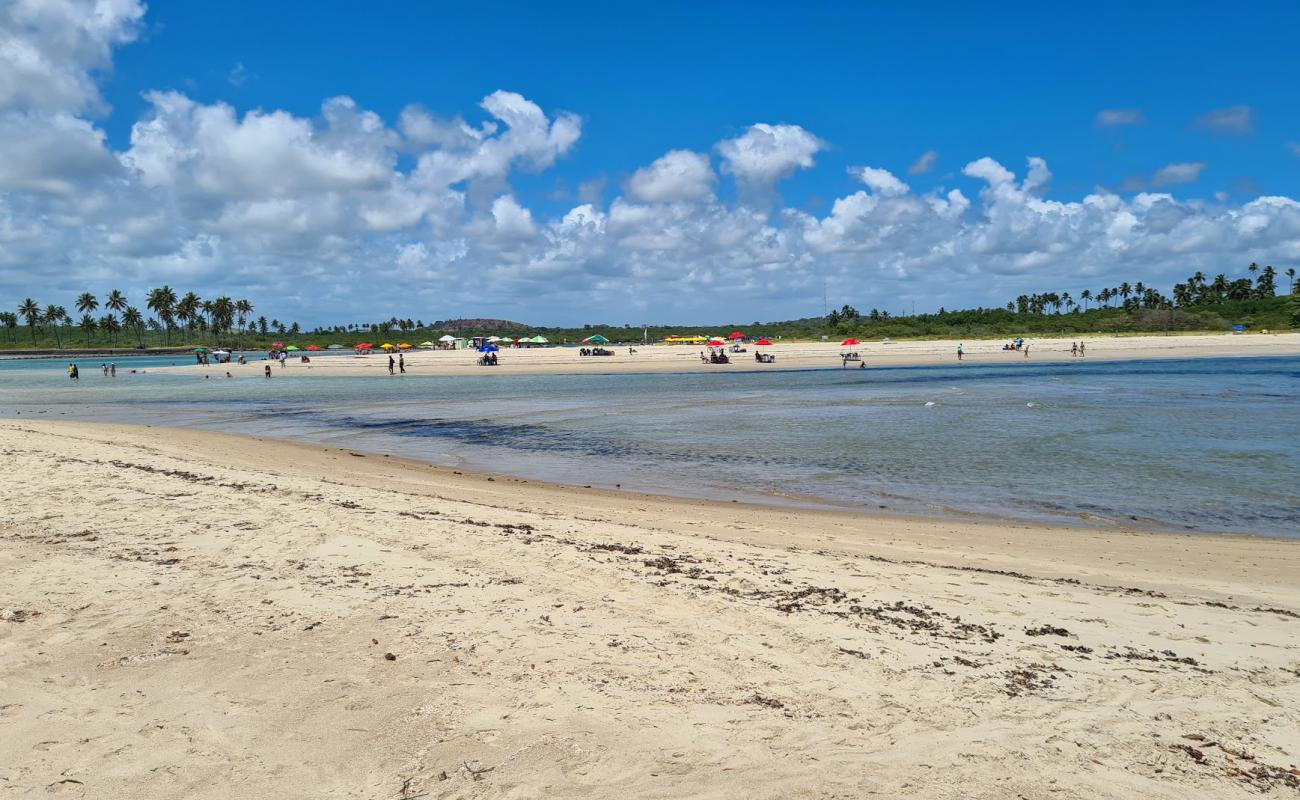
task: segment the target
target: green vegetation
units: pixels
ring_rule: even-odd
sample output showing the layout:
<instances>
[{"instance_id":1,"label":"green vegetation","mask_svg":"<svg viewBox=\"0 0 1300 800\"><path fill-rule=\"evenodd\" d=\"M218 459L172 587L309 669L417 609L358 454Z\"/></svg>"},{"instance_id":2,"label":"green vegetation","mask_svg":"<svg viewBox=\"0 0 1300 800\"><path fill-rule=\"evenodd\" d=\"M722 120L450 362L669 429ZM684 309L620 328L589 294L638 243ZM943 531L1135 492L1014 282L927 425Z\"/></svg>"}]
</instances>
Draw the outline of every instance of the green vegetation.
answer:
<instances>
[{"instance_id":1,"label":"green vegetation","mask_svg":"<svg viewBox=\"0 0 1300 800\"><path fill-rule=\"evenodd\" d=\"M75 322L64 307L53 303L42 308L34 298L24 299L13 312L0 312L5 345L15 349L27 337L31 348L135 348L210 345L262 350L276 340L301 346L337 343L348 347L362 341L418 344L450 332L457 336L542 334L554 343L575 342L598 334L614 342L660 340L669 335L727 335L734 330L775 339L816 339L821 337L894 338L948 338L1224 331L1239 323L1252 330L1300 329L1300 297L1295 269L1285 270L1287 295L1277 295L1278 271L1251 263L1247 277L1229 279L1224 273L1209 279L1199 272L1173 287L1172 298L1140 282L1097 290L1021 295L1001 308L980 308L901 316L874 309L862 314L848 304L821 317L767 323L638 327L589 324L578 328L534 327L503 320L456 320L429 322L394 317L381 322L354 323L304 331L298 323L252 316L255 307L248 300L223 297L205 301L192 291L181 295L167 285L147 292L144 314L119 290L111 290L102 301L89 291L78 296L73 306L82 316ZM25 337L17 330L22 324L28 329Z\"/></svg>"}]
</instances>

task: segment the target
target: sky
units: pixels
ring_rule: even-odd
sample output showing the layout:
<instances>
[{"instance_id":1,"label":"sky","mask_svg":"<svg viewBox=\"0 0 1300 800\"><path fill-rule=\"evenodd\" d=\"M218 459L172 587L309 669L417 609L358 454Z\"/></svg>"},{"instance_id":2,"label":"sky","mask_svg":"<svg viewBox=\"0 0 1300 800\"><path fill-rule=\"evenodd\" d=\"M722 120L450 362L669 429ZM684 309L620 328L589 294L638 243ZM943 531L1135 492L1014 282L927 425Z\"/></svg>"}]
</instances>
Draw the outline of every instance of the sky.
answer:
<instances>
[{"instance_id":1,"label":"sky","mask_svg":"<svg viewBox=\"0 0 1300 800\"><path fill-rule=\"evenodd\" d=\"M550 325L737 322L809 317L845 303L897 313L1004 303L1023 292L1091 290L1140 280L1165 290L1194 271L1242 273L1249 262L1300 268L1300 53L1292 41L1300 16L1293 4L1123 3L1056 4L610 3L524 4L156 2L133 0L0 0L0 308L13 309L25 297L68 305L82 291L124 290L138 305L153 285L251 299L259 313L314 326L389 318L497 317Z\"/></svg>"}]
</instances>

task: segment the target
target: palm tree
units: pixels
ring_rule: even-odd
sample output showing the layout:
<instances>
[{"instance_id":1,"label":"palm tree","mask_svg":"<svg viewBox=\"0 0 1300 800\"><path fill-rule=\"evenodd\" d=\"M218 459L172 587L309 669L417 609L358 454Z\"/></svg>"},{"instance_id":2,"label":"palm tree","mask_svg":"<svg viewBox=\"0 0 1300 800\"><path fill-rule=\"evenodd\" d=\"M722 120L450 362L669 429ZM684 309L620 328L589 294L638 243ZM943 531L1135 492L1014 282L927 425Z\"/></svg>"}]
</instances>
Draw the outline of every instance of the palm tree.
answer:
<instances>
[{"instance_id":1,"label":"palm tree","mask_svg":"<svg viewBox=\"0 0 1300 800\"><path fill-rule=\"evenodd\" d=\"M1296 294L1296 283L1295 279L1296 271L1293 267L1286 270L1286 275L1288 276L1289 286L1289 294Z\"/></svg>"},{"instance_id":2,"label":"palm tree","mask_svg":"<svg viewBox=\"0 0 1300 800\"><path fill-rule=\"evenodd\" d=\"M202 301L200 297L194 292L188 292L176 303L175 312L178 319L185 323L188 331L192 332L194 323L199 319Z\"/></svg>"},{"instance_id":3,"label":"palm tree","mask_svg":"<svg viewBox=\"0 0 1300 800\"><path fill-rule=\"evenodd\" d=\"M139 310L129 305L124 309L123 316L123 322L127 327L136 332L139 347L144 349L142 325L143 320Z\"/></svg>"},{"instance_id":4,"label":"palm tree","mask_svg":"<svg viewBox=\"0 0 1300 800\"><path fill-rule=\"evenodd\" d=\"M103 316L99 322L99 328L110 336L110 343L112 347L116 347L116 339L115 334L121 331L121 327L117 318L114 314L110 313Z\"/></svg>"},{"instance_id":5,"label":"palm tree","mask_svg":"<svg viewBox=\"0 0 1300 800\"><path fill-rule=\"evenodd\" d=\"M128 306L128 302L125 296L120 290L114 289L107 296L104 305L106 309L115 312L122 312Z\"/></svg>"},{"instance_id":6,"label":"palm tree","mask_svg":"<svg viewBox=\"0 0 1300 800\"><path fill-rule=\"evenodd\" d=\"M1085 289L1080 293L1080 297L1084 302L1084 307L1085 313L1088 309L1088 302L1092 300L1093 296L1091 290Z\"/></svg>"},{"instance_id":7,"label":"palm tree","mask_svg":"<svg viewBox=\"0 0 1300 800\"><path fill-rule=\"evenodd\" d=\"M84 313L92 312L98 309L99 303L96 297L92 294L88 292L83 292L76 300L75 305L78 311Z\"/></svg>"},{"instance_id":8,"label":"palm tree","mask_svg":"<svg viewBox=\"0 0 1300 800\"><path fill-rule=\"evenodd\" d=\"M52 326L56 336L56 343L59 349L62 349L61 336L61 325L68 317L66 310L62 306L51 304L46 307L43 316L44 321Z\"/></svg>"},{"instance_id":9,"label":"palm tree","mask_svg":"<svg viewBox=\"0 0 1300 800\"><path fill-rule=\"evenodd\" d=\"M250 301L246 299L240 299L235 302L235 310L238 315L238 321L240 328L247 332L247 319L253 313L254 308Z\"/></svg>"},{"instance_id":10,"label":"palm tree","mask_svg":"<svg viewBox=\"0 0 1300 800\"><path fill-rule=\"evenodd\" d=\"M85 333L86 337L86 344L88 350L90 347L90 336L96 327L96 321L92 315L88 314L84 314L79 323L79 325Z\"/></svg>"},{"instance_id":11,"label":"palm tree","mask_svg":"<svg viewBox=\"0 0 1300 800\"><path fill-rule=\"evenodd\" d=\"M177 296L170 286L165 285L149 291L146 306L156 313L163 326L165 344L170 345L170 329L174 318Z\"/></svg>"},{"instance_id":12,"label":"palm tree","mask_svg":"<svg viewBox=\"0 0 1300 800\"><path fill-rule=\"evenodd\" d=\"M1127 282L1123 282L1118 289L1118 294L1122 297L1124 301L1127 301L1131 293L1131 287Z\"/></svg>"},{"instance_id":13,"label":"palm tree","mask_svg":"<svg viewBox=\"0 0 1300 800\"><path fill-rule=\"evenodd\" d=\"M1251 275L1252 279L1259 270L1259 265L1255 262L1251 262L1248 267L1248 271Z\"/></svg>"},{"instance_id":14,"label":"palm tree","mask_svg":"<svg viewBox=\"0 0 1300 800\"><path fill-rule=\"evenodd\" d=\"M13 331L16 327L18 323L18 316L12 312L0 312L0 323L6 328L8 336L9 343L13 344Z\"/></svg>"},{"instance_id":15,"label":"palm tree","mask_svg":"<svg viewBox=\"0 0 1300 800\"><path fill-rule=\"evenodd\" d=\"M37 323L40 321L41 313L40 309L36 302L31 298L27 298L20 305L18 309L18 314L24 318L29 326L29 331L31 335L33 348L36 347L35 331Z\"/></svg>"}]
</instances>

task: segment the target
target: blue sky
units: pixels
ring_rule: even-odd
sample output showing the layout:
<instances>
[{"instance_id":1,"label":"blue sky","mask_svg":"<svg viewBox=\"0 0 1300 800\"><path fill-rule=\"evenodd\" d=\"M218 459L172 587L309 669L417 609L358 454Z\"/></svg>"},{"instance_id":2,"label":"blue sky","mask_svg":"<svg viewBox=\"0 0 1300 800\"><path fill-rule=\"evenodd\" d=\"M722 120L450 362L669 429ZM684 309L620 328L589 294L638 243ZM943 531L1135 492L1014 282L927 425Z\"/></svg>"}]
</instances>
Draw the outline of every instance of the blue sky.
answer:
<instances>
[{"instance_id":1,"label":"blue sky","mask_svg":"<svg viewBox=\"0 0 1300 800\"><path fill-rule=\"evenodd\" d=\"M819 314L824 280L837 302L899 309L1001 303L1022 291L1073 290L1129 278L1165 286L1194 268L1239 270L1252 259L1293 266L1300 258L1300 104L1295 101L1297 11L1282 3L1242 6L1096 3L1069 9L1037 4L947 4L845 8L846 4L656 4L647 6L496 4L470 8L418 3L312 3L156 3L146 8L129 0L71 0L58 18L19 0L0 28L49 53L49 92L0 90L0 112L9 128L51 143L38 153L0 137L0 154L31 165L0 181L0 198L11 219L55 229L0 242L0 305L17 294L70 292L117 280L133 291L165 281L208 294L249 295L272 313L322 323L384 316L508 316L537 322L742 320ZM413 105L437 125L465 123L485 142L509 127L480 104L501 91L538 126L503 162L437 171L442 185L427 177L429 162L469 154L467 141L421 140L402 125ZM755 173L727 156L726 142L769 136L774 125L786 134ZM628 181L671 151L687 151L650 189L630 190ZM329 117L322 103L348 97L348 122ZM1030 156L1043 159L1051 177L1026 181ZM491 292L462 290L465 274L483 277ZM862 177L860 166L883 172L906 185ZM136 146L145 129L165 148ZM256 176L284 167L260 192ZM977 166L985 158L1015 175Z\"/></svg>"}]
</instances>

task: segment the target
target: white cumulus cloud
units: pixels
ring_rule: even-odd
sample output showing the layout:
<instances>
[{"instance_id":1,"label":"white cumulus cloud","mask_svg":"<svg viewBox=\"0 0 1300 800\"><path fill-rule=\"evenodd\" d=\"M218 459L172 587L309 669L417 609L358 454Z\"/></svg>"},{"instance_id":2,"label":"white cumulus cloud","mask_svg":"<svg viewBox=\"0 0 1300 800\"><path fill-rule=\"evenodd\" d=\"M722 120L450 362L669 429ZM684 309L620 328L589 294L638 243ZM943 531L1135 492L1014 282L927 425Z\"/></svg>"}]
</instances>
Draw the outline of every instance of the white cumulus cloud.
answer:
<instances>
[{"instance_id":1,"label":"white cumulus cloud","mask_svg":"<svg viewBox=\"0 0 1300 800\"><path fill-rule=\"evenodd\" d=\"M630 197L640 201L653 203L697 200L712 196L717 179L706 155L686 150L672 150L649 165L636 171L627 182L625 189Z\"/></svg>"},{"instance_id":2,"label":"white cumulus cloud","mask_svg":"<svg viewBox=\"0 0 1300 800\"><path fill-rule=\"evenodd\" d=\"M751 126L742 136L718 142L717 150L724 160L724 169L742 182L759 185L770 185L793 174L796 170L814 166L814 155L825 147L825 143L813 134L799 126L786 124L774 125L760 123Z\"/></svg>"}]
</instances>

